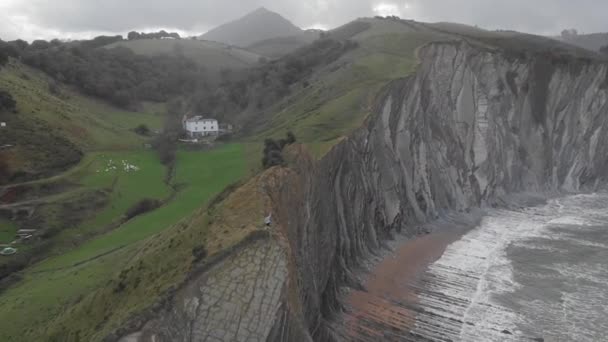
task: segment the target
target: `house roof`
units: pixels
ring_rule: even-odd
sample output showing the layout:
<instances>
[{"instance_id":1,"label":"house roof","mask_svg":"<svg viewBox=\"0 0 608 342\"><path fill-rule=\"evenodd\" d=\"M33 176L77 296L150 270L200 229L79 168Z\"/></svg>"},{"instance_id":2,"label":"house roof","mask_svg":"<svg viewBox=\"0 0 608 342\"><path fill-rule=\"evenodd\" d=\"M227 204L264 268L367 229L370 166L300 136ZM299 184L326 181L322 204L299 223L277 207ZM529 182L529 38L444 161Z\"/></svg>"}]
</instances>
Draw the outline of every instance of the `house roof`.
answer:
<instances>
[{"instance_id":1,"label":"house roof","mask_svg":"<svg viewBox=\"0 0 608 342\"><path fill-rule=\"evenodd\" d=\"M204 118L201 116L195 116L186 120L188 122L217 122L217 120L216 119Z\"/></svg>"}]
</instances>

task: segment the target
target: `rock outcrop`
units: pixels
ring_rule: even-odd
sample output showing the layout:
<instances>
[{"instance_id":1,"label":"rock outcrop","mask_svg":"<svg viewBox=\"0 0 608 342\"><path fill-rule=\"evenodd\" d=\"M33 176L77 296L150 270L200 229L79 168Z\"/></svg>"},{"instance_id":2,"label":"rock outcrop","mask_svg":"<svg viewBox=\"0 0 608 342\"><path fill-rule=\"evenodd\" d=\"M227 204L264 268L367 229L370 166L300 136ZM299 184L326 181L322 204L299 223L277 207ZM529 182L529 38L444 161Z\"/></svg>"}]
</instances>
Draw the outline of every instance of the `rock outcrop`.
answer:
<instances>
[{"instance_id":1,"label":"rock outcrop","mask_svg":"<svg viewBox=\"0 0 608 342\"><path fill-rule=\"evenodd\" d=\"M233 320L250 319L249 312L259 312L256 340L277 341L328 341L345 340L335 319L341 311L340 294L343 288L360 286L354 272L362 261L373 255L394 232L414 233L413 226L437 218L448 212L495 204L505 195L524 191L543 193L591 189L605 183L608 176L608 68L604 63L572 58L566 60L545 55L511 58L501 52L475 46L465 42L431 43L418 51L421 64L416 75L391 83L379 98L375 115L369 119L365 126L343 141L319 162L315 163L296 151L291 152L301 156L292 162L292 170L280 187L271 190L270 196L273 200L276 237L269 243L280 247L285 258L285 269L270 268L259 275L275 270L275 277L251 276L251 291L270 291L275 294L268 302L258 301L244 311L222 310L233 302L234 291L219 291L213 307L221 311L215 316ZM176 332L173 336L143 332L136 341L208 341L217 325L209 325L208 317L201 315L194 318L206 321L188 323L207 329L198 335ZM239 341L239 325L217 323L223 328L222 341ZM190 304L182 303L177 294L173 317L189 317ZM222 275L208 275L230 279L231 270L217 269ZM277 258L272 265L281 265Z\"/></svg>"}]
</instances>

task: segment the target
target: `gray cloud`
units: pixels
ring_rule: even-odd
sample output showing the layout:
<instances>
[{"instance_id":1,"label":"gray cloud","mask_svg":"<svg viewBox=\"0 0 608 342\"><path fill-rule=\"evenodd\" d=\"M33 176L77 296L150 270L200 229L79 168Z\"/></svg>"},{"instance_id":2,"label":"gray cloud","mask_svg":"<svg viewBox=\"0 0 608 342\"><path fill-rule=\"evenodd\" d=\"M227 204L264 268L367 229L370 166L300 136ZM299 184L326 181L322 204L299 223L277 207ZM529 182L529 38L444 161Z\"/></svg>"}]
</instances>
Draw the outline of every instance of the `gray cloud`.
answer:
<instances>
[{"instance_id":1,"label":"gray cloud","mask_svg":"<svg viewBox=\"0 0 608 342\"><path fill-rule=\"evenodd\" d=\"M308 0L141 0L55 0L0 0L0 38L11 39L18 37L29 39L59 37L73 38L112 33L125 33L130 30L155 29L159 28L174 29L190 34L201 33L217 25L239 17L259 7L264 6L283 15L301 27L321 26L331 28L345 23L358 17L393 14L422 21L448 21L465 23L493 29L498 28L513 29L542 34L556 34L564 28L577 28L582 32L608 31L608 22L603 14L608 12L608 2L604 0L507 0Z\"/></svg>"}]
</instances>

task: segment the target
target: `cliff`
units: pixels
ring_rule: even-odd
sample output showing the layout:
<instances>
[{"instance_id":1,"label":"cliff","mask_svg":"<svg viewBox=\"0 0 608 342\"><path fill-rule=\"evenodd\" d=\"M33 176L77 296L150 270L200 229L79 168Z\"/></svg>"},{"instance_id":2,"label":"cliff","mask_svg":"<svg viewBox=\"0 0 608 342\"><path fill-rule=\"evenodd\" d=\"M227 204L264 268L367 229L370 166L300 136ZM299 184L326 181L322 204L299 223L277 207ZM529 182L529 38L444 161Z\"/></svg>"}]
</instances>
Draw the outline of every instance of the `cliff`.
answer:
<instances>
[{"instance_id":1,"label":"cliff","mask_svg":"<svg viewBox=\"0 0 608 342\"><path fill-rule=\"evenodd\" d=\"M496 205L504 195L526 191L543 194L590 189L603 185L608 177L608 67L604 63L583 59L556 57L545 54L511 57L503 52L465 42L431 43L419 51L420 65L416 75L389 84L379 99L375 113L362 128L339 144L317 164L299 148L291 150L290 172L282 172L282 181L268 191L272 203L274 220L272 237L251 245L178 292L169 310L142 330L123 339L127 341L320 341L345 340L344 331L336 320L342 309L340 294L345 287L360 287L355 271L363 261L375 254L395 231L414 235L416 225L454 211L462 211L485 205ZM169 332L163 328L175 321L185 321L187 327L197 326L196 334L185 328ZM229 266L239 264L239 258L253 261L250 273ZM220 286L206 291L207 284L218 284L214 279L229 279ZM209 324L210 312L215 319L221 318L217 324Z\"/></svg>"}]
</instances>

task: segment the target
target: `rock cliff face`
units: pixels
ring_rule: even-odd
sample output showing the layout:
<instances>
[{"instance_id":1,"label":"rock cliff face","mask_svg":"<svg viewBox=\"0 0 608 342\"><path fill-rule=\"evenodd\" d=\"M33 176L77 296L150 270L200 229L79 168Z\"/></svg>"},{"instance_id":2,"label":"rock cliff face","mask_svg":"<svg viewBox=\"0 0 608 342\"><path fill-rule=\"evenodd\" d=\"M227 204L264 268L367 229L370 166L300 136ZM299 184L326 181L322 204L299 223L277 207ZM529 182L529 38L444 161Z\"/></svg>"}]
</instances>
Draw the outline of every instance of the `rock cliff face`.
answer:
<instances>
[{"instance_id":1,"label":"rock cliff face","mask_svg":"<svg viewBox=\"0 0 608 342\"><path fill-rule=\"evenodd\" d=\"M608 176L608 98L606 65L580 61L553 61L546 56L509 60L500 53L483 50L465 43L430 44L420 51L421 65L416 75L393 83L387 90L368 126L343 142L325 157L307 181L306 200L299 204L289 198L289 185L278 203L293 203L291 211L281 216L281 224L286 225L297 272L298 291L303 301L304 318L313 340L340 340L342 333L329 322L341 306L336 299L342 285L357 285L351 273L357 263L370 255L392 231L407 230L410 234L415 223L435 218L448 211L463 210L494 202L506 194L525 191L543 193L580 190L603 184Z\"/></svg>"},{"instance_id":2,"label":"rock cliff face","mask_svg":"<svg viewBox=\"0 0 608 342\"><path fill-rule=\"evenodd\" d=\"M521 59L508 59L505 54L460 43L432 43L419 50L421 64L417 73L409 78L393 82L379 99L375 114L364 127L342 142L317 164L302 156L293 162L293 170L280 187L272 190L276 235L270 244L282 247L286 263L276 274L277 279L251 277L250 286L274 293L265 301L251 302L256 306L243 313L242 318L249 318L249 312L263 312L256 322L266 328L256 330L255 340L278 341L321 341L344 340L343 332L333 321L341 310L339 295L345 286L359 287L354 271L359 264L378 250L384 240L397 230L412 234L417 223L436 218L450 211L462 211L483 205L492 205L505 195L522 191L544 193L589 189L603 184L608 177L608 69L605 64L574 59L567 61L538 56ZM193 322L208 331L199 335L175 333L174 338L149 331L139 335L141 341L232 341L236 338L210 338L213 326ZM160 318L166 321L188 315L189 303L179 301L179 294L171 317ZM230 292L220 292L215 305L232 302ZM238 336L238 326L224 336ZM203 314L192 319L208 320Z\"/></svg>"}]
</instances>

